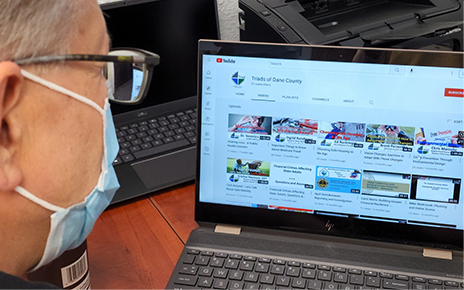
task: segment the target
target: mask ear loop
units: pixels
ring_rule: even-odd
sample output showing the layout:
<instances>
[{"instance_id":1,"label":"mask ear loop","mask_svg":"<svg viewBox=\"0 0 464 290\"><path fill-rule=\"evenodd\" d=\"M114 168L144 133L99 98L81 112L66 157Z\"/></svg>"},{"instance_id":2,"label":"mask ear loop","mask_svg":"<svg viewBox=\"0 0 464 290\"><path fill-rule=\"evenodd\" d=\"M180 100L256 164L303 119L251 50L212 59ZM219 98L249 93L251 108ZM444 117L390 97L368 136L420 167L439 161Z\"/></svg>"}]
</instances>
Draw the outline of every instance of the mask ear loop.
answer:
<instances>
[{"instance_id":1,"label":"mask ear loop","mask_svg":"<svg viewBox=\"0 0 464 290\"><path fill-rule=\"evenodd\" d=\"M23 188L19 186L18 185L15 189L15 191L16 191L23 196L33 202L51 211L56 212L63 210L64 210L64 208L57 206L54 205L37 197L29 192Z\"/></svg>"},{"instance_id":2,"label":"mask ear loop","mask_svg":"<svg viewBox=\"0 0 464 290\"><path fill-rule=\"evenodd\" d=\"M98 111L104 118L105 114L105 111L99 106L94 102L85 97L82 96L74 92L62 87L58 85L41 78L29 72L22 69L21 68L21 72L23 76L50 89L61 93L67 95L80 101L92 107Z\"/></svg>"},{"instance_id":3,"label":"mask ear loop","mask_svg":"<svg viewBox=\"0 0 464 290\"><path fill-rule=\"evenodd\" d=\"M25 70L21 69L21 72L23 76L50 89L71 97L90 106L98 111L102 115L103 121L103 152L101 172L106 173L108 169L105 161L106 151L106 138L104 138L107 124L106 123L106 106L109 106L109 102L106 98L104 108L101 108L99 105L85 97L78 94L65 88L37 76ZM105 174L101 174L98 181L97 188L102 189L104 185L104 178L101 177Z\"/></svg>"}]
</instances>

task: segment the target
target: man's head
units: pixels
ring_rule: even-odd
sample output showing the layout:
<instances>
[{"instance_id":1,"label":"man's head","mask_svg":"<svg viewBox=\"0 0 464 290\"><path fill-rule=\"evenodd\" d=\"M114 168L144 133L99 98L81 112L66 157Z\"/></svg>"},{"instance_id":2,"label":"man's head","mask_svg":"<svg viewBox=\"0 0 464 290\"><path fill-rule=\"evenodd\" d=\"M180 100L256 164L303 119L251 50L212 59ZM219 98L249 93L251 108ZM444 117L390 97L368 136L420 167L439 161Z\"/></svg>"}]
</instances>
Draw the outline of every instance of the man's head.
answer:
<instances>
[{"instance_id":1,"label":"man's head","mask_svg":"<svg viewBox=\"0 0 464 290\"><path fill-rule=\"evenodd\" d=\"M89 99L103 108L107 92L102 70L104 63L94 62L74 62L16 65L13 60L45 55L74 54L108 54L109 43L104 20L96 0L16 0L12 1L0 1L0 33L2 40L0 47L0 161L0 238L1 249L0 270L18 275L36 264L42 256L50 226L50 216L53 212L43 208L13 191L16 186L21 186L47 202L65 208L82 201L94 188L100 175L103 152L103 128L102 115L92 107L23 77L21 68Z\"/></svg>"}]
</instances>

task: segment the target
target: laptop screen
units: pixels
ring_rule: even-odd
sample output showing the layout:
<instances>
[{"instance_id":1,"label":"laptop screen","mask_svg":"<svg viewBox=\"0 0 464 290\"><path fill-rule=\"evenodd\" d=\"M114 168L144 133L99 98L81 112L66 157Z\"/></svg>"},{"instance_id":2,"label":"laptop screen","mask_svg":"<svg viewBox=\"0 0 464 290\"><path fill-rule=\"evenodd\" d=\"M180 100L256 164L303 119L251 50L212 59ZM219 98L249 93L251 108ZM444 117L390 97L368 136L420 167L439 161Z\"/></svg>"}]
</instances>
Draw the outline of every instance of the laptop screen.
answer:
<instances>
[{"instance_id":1,"label":"laptop screen","mask_svg":"<svg viewBox=\"0 0 464 290\"><path fill-rule=\"evenodd\" d=\"M197 207L196 216L200 220L255 226L290 228L310 232L405 242L449 244L462 248L463 202L462 196L464 127L463 120L464 73L462 53L424 52L258 44L214 42L200 42L200 88L198 163Z\"/></svg>"},{"instance_id":2,"label":"laptop screen","mask_svg":"<svg viewBox=\"0 0 464 290\"><path fill-rule=\"evenodd\" d=\"M154 68L153 76L149 91L144 102L138 105L124 105L112 104L112 113L116 114L128 112L195 96L197 92L197 64L196 60L198 40L202 38L219 39L219 32L216 0L136 0L134 1L120 1L102 4L101 7L104 13L113 48L132 47L147 50L160 55L160 64Z\"/></svg>"}]
</instances>

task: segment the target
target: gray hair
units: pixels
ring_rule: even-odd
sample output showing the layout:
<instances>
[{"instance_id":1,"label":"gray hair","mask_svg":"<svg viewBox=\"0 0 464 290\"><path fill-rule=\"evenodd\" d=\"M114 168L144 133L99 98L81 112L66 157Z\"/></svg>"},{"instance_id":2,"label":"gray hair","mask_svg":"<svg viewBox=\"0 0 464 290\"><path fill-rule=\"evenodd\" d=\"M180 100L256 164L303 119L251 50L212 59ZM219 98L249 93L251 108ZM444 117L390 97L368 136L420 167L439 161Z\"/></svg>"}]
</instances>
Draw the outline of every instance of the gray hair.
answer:
<instances>
[{"instance_id":1,"label":"gray hair","mask_svg":"<svg viewBox=\"0 0 464 290\"><path fill-rule=\"evenodd\" d=\"M78 29L78 23L85 11L85 6L82 0L0 0L0 61L19 59L38 56L69 53L72 36L76 34Z\"/></svg>"}]
</instances>

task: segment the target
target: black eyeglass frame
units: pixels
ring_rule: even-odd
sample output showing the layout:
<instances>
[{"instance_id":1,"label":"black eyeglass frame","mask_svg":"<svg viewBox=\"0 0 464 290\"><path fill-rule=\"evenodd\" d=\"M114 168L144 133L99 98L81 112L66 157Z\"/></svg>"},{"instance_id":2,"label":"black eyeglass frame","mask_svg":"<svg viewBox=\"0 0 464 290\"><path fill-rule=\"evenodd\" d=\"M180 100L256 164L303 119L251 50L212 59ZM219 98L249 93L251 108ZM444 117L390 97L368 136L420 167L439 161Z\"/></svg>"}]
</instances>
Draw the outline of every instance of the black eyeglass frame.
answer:
<instances>
[{"instance_id":1,"label":"black eyeglass frame","mask_svg":"<svg viewBox=\"0 0 464 290\"><path fill-rule=\"evenodd\" d=\"M115 48L110 51L110 53L116 53L119 51L133 52L135 55L108 55L86 54L75 54L53 55L40 56L15 60L12 61L20 66L24 65L56 62L73 61L88 61L101 62L124 63L129 63L142 65L143 77L142 85L139 94L135 100L136 101L128 100L119 100L110 98L110 101L121 104L138 104L142 102L146 96L151 82L154 67L160 63L160 55L145 50L133 48ZM108 77L106 65L103 73L107 79Z\"/></svg>"}]
</instances>

